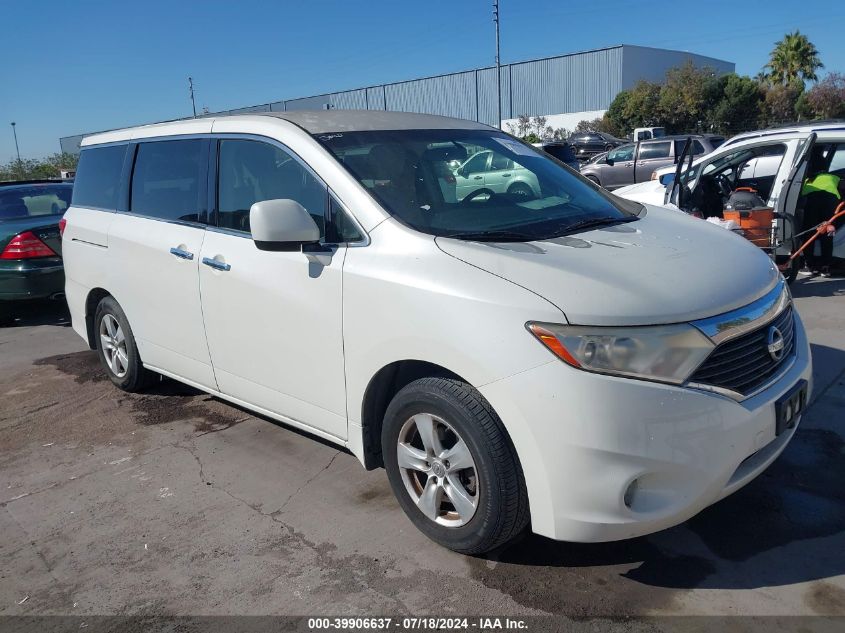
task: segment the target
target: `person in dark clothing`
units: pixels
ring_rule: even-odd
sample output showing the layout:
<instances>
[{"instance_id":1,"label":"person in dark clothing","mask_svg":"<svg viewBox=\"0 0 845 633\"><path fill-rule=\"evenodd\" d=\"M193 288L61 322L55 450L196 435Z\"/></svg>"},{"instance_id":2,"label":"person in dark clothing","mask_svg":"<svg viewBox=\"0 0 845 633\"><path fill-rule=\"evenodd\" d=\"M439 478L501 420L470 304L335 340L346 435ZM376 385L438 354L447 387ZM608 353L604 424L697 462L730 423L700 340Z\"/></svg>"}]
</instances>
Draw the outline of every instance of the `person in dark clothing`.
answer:
<instances>
[{"instance_id":1,"label":"person in dark clothing","mask_svg":"<svg viewBox=\"0 0 845 633\"><path fill-rule=\"evenodd\" d=\"M804 198L803 226L802 231L807 231L832 217L838 204L843 200L839 190L840 178L827 172L827 162L824 152L825 147L815 147L809 162L807 172L807 177L802 187L801 194ZM810 270L815 273L829 278L833 255L833 236L836 228L829 226L828 232L816 238L820 245L820 257L815 256L814 245L807 250L807 260Z\"/></svg>"}]
</instances>

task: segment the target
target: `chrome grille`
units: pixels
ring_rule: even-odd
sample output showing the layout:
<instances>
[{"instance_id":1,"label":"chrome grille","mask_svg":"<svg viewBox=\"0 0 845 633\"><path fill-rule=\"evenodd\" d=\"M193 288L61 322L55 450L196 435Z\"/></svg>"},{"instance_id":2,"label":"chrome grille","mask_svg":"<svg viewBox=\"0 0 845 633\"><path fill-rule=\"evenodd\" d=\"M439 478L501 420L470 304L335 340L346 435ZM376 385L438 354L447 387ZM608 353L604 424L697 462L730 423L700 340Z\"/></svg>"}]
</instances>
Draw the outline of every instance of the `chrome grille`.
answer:
<instances>
[{"instance_id":1,"label":"chrome grille","mask_svg":"<svg viewBox=\"0 0 845 633\"><path fill-rule=\"evenodd\" d=\"M790 305L771 321L748 333L729 340L717 346L708 358L695 372L689 380L693 383L703 384L730 390L743 395L748 395L767 383L794 354L794 329L793 309ZM782 333L784 343L783 354L777 361L768 352L768 333L773 324Z\"/></svg>"}]
</instances>

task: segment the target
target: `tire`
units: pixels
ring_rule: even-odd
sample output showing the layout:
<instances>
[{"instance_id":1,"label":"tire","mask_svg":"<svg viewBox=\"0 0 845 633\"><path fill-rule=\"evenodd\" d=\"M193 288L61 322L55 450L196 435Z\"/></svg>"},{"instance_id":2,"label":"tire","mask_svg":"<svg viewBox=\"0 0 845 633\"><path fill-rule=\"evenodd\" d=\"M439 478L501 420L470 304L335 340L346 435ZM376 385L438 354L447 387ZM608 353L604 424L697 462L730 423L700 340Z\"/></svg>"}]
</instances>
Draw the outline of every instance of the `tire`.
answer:
<instances>
[{"instance_id":1,"label":"tire","mask_svg":"<svg viewBox=\"0 0 845 633\"><path fill-rule=\"evenodd\" d=\"M784 272L784 276L788 284L792 284L796 279L800 270L803 265L803 257L798 256L790 264L789 268Z\"/></svg>"},{"instance_id":2,"label":"tire","mask_svg":"<svg viewBox=\"0 0 845 633\"><path fill-rule=\"evenodd\" d=\"M94 331L97 352L103 367L113 384L127 392L138 392L149 386L158 380L159 376L143 367L131 327L121 307L113 297L107 296L100 301L95 312Z\"/></svg>"},{"instance_id":3,"label":"tire","mask_svg":"<svg viewBox=\"0 0 845 633\"><path fill-rule=\"evenodd\" d=\"M601 184L598 178L592 175L586 175L585 177L589 180L596 184L597 186L601 186Z\"/></svg>"},{"instance_id":4,"label":"tire","mask_svg":"<svg viewBox=\"0 0 845 633\"><path fill-rule=\"evenodd\" d=\"M476 389L460 380L443 378L423 378L410 383L398 392L387 408L382 434L382 448L388 479L401 507L418 529L435 542L451 550L465 554L480 554L495 549L521 534L529 523L528 498L523 475L517 456L500 420L490 405ZM421 441L428 428L437 429L436 440ZM438 444L445 451L427 450L425 446ZM463 468L455 468L459 459ZM426 504L424 497L435 501ZM466 450L459 450L461 443Z\"/></svg>"},{"instance_id":5,"label":"tire","mask_svg":"<svg viewBox=\"0 0 845 633\"><path fill-rule=\"evenodd\" d=\"M508 194L515 195L523 196L526 198L534 198L535 196L533 189L528 185L524 183L518 182L511 185L507 190Z\"/></svg>"}]
</instances>

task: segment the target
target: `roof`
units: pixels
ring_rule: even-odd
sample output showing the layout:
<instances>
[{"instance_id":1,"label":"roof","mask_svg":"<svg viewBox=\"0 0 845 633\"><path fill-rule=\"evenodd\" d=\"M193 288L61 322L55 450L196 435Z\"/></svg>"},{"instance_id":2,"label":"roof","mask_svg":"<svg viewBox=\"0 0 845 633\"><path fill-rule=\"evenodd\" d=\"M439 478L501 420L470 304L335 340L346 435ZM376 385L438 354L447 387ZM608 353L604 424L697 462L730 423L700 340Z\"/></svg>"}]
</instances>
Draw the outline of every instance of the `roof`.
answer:
<instances>
[{"instance_id":1,"label":"roof","mask_svg":"<svg viewBox=\"0 0 845 633\"><path fill-rule=\"evenodd\" d=\"M430 129L493 129L486 125L472 121L436 115L388 111L366 110L307 110L259 113L260 115L284 119L301 127L313 135L331 132L342 132L388 130Z\"/></svg>"},{"instance_id":2,"label":"roof","mask_svg":"<svg viewBox=\"0 0 845 633\"><path fill-rule=\"evenodd\" d=\"M32 180L6 181L0 181L0 187L26 186L29 187L36 185L73 185L73 179L34 179Z\"/></svg>"},{"instance_id":3,"label":"roof","mask_svg":"<svg viewBox=\"0 0 845 633\"><path fill-rule=\"evenodd\" d=\"M120 129L84 137L82 146L111 142L121 142L136 138L148 137L152 131L161 130L163 136L186 134L209 133L215 121L224 119L228 122L240 120L255 121L256 117L286 120L312 134L361 131L431 129L490 130L494 128L472 121L435 115L389 111L365 110L302 110L282 112L260 112L220 117L195 118ZM142 130L143 135L132 134Z\"/></svg>"}]
</instances>

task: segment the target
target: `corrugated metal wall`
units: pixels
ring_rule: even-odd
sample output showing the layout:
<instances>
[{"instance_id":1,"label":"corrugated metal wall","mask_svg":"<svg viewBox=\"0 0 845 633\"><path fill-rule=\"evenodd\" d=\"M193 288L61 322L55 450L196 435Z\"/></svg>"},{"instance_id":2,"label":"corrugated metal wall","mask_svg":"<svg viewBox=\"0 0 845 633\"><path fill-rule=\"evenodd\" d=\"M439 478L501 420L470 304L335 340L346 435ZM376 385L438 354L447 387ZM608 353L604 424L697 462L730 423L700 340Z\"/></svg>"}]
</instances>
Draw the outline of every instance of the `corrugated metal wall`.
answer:
<instances>
[{"instance_id":1,"label":"corrugated metal wall","mask_svg":"<svg viewBox=\"0 0 845 633\"><path fill-rule=\"evenodd\" d=\"M698 66L709 66L720 72L733 72L733 63L683 52L626 45L511 64L501 66L502 120L511 119L525 113L529 116L573 113L606 109L621 89L630 87L638 79L660 80L667 69L690 59ZM335 108L403 111L436 114L479 121L496 126L496 68L483 68L475 70L288 100L211 113L207 116L217 116L253 112ZM78 144L83 135L60 138L62 151L78 151Z\"/></svg>"}]
</instances>

